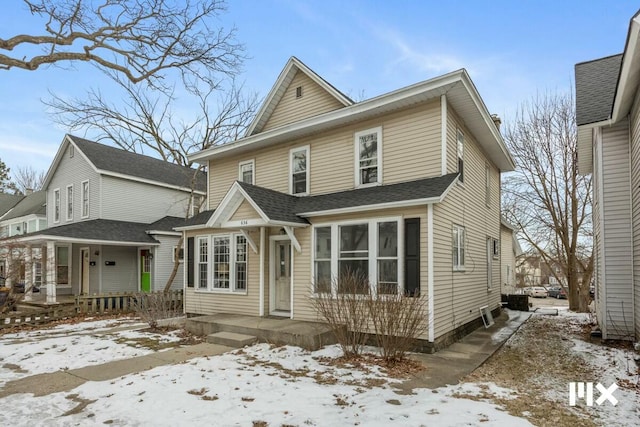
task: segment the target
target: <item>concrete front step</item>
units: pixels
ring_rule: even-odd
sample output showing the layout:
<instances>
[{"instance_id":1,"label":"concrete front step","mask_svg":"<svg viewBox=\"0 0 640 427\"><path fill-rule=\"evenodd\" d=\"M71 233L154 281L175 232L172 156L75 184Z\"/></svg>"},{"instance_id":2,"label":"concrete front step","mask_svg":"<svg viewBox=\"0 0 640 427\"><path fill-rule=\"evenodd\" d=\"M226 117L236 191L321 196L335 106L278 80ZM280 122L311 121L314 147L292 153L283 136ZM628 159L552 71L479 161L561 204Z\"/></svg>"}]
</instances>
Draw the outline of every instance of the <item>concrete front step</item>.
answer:
<instances>
[{"instance_id":1,"label":"concrete front step","mask_svg":"<svg viewBox=\"0 0 640 427\"><path fill-rule=\"evenodd\" d=\"M220 332L227 332L258 337L257 341L283 345L295 345L311 350L316 350L325 345L336 343L335 336L328 325L322 323L294 320L283 318L272 318L223 313L193 317L187 318L185 327L190 332L200 336L207 336Z\"/></svg>"},{"instance_id":2,"label":"concrete front step","mask_svg":"<svg viewBox=\"0 0 640 427\"><path fill-rule=\"evenodd\" d=\"M237 333L229 332L222 331L208 335L206 339L207 342L214 344L224 345L230 347L240 348L245 346L254 344L257 340L256 336L249 335Z\"/></svg>"}]
</instances>

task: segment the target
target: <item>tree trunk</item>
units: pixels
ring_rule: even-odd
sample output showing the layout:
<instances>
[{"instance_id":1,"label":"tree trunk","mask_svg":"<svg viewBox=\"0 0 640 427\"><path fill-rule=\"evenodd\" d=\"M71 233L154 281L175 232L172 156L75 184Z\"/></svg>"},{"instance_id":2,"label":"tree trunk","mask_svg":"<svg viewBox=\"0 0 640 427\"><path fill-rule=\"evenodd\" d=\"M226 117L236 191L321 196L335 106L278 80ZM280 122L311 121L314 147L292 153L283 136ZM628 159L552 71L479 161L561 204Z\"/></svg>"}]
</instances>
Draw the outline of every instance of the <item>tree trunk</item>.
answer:
<instances>
[{"instance_id":1,"label":"tree trunk","mask_svg":"<svg viewBox=\"0 0 640 427\"><path fill-rule=\"evenodd\" d=\"M176 276L178 270L180 266L180 260L179 253L183 246L183 235L181 235L176 248L176 253L174 257L174 265L170 275L167 281L163 290L165 293L169 291Z\"/></svg>"}]
</instances>

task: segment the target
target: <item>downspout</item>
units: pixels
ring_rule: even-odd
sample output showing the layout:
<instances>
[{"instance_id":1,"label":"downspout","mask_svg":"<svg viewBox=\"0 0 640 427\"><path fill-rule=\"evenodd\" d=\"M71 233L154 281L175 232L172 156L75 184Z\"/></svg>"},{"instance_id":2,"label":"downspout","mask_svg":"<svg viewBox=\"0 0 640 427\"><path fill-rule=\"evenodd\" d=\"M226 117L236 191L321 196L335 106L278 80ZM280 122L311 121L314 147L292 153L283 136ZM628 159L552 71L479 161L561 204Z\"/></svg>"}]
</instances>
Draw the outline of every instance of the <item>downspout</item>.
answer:
<instances>
[{"instance_id":1,"label":"downspout","mask_svg":"<svg viewBox=\"0 0 640 427\"><path fill-rule=\"evenodd\" d=\"M433 204L427 204L427 244L428 284L428 341L434 343L434 270L433 272L434 262L433 250L434 246L433 229Z\"/></svg>"},{"instance_id":2,"label":"downspout","mask_svg":"<svg viewBox=\"0 0 640 427\"><path fill-rule=\"evenodd\" d=\"M441 96L441 175L446 175L447 171L447 118L448 114L447 107L447 102L446 93Z\"/></svg>"}]
</instances>

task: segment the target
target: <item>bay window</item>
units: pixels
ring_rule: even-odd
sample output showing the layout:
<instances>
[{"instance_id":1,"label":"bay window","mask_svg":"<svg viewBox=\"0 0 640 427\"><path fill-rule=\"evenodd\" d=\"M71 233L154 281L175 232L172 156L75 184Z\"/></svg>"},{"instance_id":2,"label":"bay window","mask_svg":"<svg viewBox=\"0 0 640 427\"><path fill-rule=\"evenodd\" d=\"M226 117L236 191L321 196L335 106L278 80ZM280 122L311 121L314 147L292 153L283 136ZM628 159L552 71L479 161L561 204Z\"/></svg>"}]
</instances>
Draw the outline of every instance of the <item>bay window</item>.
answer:
<instances>
[{"instance_id":1,"label":"bay window","mask_svg":"<svg viewBox=\"0 0 640 427\"><path fill-rule=\"evenodd\" d=\"M315 249L314 272L314 278L315 292L327 293L331 291L331 283L332 279L331 270L331 227L317 227L315 230Z\"/></svg>"},{"instance_id":2,"label":"bay window","mask_svg":"<svg viewBox=\"0 0 640 427\"><path fill-rule=\"evenodd\" d=\"M197 241L198 254L197 257L197 274L196 274L198 286L199 289L206 289L208 285L208 275L209 253L209 242L207 237L199 237Z\"/></svg>"}]
</instances>

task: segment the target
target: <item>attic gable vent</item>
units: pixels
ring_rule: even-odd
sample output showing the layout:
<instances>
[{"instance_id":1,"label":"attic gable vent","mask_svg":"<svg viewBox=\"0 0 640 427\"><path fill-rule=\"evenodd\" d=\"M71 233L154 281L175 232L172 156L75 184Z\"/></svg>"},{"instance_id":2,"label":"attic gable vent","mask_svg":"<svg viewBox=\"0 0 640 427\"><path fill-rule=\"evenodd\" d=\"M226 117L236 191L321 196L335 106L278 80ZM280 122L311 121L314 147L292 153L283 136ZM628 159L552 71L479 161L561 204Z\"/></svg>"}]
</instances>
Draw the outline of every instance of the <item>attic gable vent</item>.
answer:
<instances>
[{"instance_id":1,"label":"attic gable vent","mask_svg":"<svg viewBox=\"0 0 640 427\"><path fill-rule=\"evenodd\" d=\"M69 145L69 157L72 158L74 157L74 153L75 147L73 145Z\"/></svg>"},{"instance_id":2,"label":"attic gable vent","mask_svg":"<svg viewBox=\"0 0 640 427\"><path fill-rule=\"evenodd\" d=\"M296 98L301 98L302 96L302 86L298 86L297 88L296 86Z\"/></svg>"}]
</instances>

